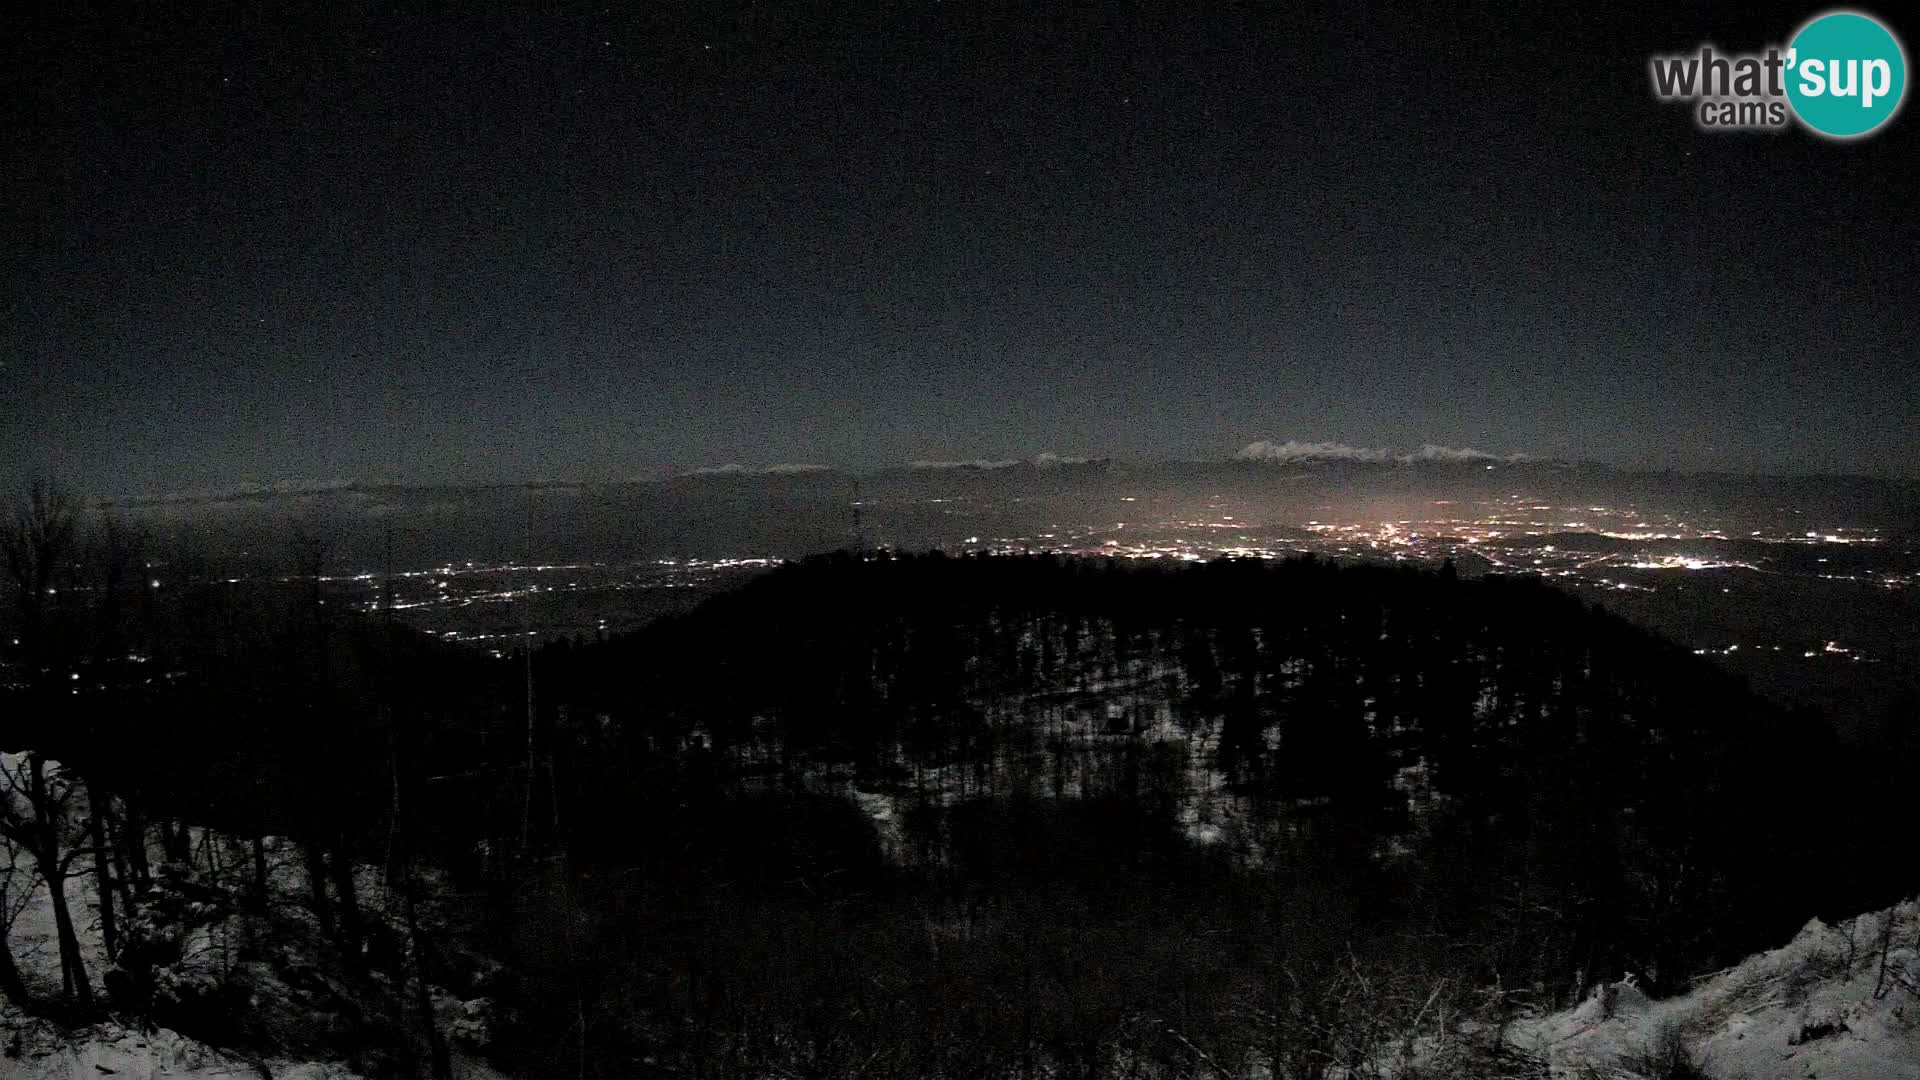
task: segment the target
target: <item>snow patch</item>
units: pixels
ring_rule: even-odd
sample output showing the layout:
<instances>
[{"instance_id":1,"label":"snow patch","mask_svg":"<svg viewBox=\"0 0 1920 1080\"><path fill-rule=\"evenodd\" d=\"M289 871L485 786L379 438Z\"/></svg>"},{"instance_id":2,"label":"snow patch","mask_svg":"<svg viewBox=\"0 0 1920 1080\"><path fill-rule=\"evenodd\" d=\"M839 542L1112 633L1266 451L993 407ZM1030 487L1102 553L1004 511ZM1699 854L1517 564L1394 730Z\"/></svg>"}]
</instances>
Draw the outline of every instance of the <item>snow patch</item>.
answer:
<instances>
[{"instance_id":1,"label":"snow patch","mask_svg":"<svg viewBox=\"0 0 1920 1080\"><path fill-rule=\"evenodd\" d=\"M1512 1025L1509 1043L1550 1063L1554 1076L1620 1075L1671 1039L1708 1077L1759 1080L1816 1077L1826 1080L1920 1080L1920 902L1911 901L1832 926L1813 919L1788 944L1698 981L1688 994L1653 1002L1628 982L1606 987L1574 1009Z\"/></svg>"}]
</instances>

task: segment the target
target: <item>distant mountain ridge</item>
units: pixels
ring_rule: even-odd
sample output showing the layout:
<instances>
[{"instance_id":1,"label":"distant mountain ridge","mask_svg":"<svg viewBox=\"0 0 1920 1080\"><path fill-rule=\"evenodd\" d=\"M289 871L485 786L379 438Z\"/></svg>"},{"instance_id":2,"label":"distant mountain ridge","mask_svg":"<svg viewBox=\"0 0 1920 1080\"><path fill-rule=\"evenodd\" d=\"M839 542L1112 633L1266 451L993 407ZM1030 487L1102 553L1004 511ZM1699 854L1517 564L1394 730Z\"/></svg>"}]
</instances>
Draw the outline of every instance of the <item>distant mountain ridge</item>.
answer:
<instances>
[{"instance_id":1,"label":"distant mountain ridge","mask_svg":"<svg viewBox=\"0 0 1920 1080\"><path fill-rule=\"evenodd\" d=\"M1574 476L1625 483L1671 484L1688 482L1732 486L1841 486L1912 493L1920 490L1920 480L1853 473L1737 472L1711 469L1681 470L1622 466L1595 460L1485 451L1428 444L1412 450L1321 442L1272 442L1260 440L1225 458L1188 459L1042 453L1030 458L919 459L898 464L854 468L815 463L725 464L665 470L656 474L623 478L554 478L472 483L346 479L322 482L283 481L94 498L97 507L125 511L338 497L344 499L435 493L541 492L581 493L699 486L764 487L776 490L820 488L845 489L854 482L933 481L958 477L993 477L1008 481L1043 476L1055 479L1114 478L1136 480L1285 473L1339 472L1355 475L1440 475L1478 470L1525 476Z\"/></svg>"}]
</instances>

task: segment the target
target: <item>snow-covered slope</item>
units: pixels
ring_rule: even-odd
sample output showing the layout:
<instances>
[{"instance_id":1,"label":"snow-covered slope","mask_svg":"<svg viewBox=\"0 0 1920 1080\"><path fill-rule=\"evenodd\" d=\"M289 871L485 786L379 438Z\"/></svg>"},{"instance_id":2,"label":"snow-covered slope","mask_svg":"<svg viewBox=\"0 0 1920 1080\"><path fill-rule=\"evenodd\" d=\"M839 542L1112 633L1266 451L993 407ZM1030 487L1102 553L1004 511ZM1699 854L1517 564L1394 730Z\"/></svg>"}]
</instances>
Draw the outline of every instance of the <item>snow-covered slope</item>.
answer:
<instances>
[{"instance_id":1,"label":"snow-covered slope","mask_svg":"<svg viewBox=\"0 0 1920 1080\"><path fill-rule=\"evenodd\" d=\"M338 1065L279 1062L252 1062L212 1048L166 1029L140 1033L118 1024L105 1024L76 1031L64 1031L45 1022L10 1016L0 1020L0 1042L6 1042L5 1057L0 1057L0 1076L22 1080L100 1080L109 1076L131 1080L206 1080L241 1077L271 1077L275 1080L358 1080L357 1075Z\"/></svg>"},{"instance_id":2,"label":"snow-covered slope","mask_svg":"<svg viewBox=\"0 0 1920 1080\"><path fill-rule=\"evenodd\" d=\"M1509 1030L1509 1043L1552 1064L1554 1076L1612 1078L1701 1075L1724 1080L1920 1080L1920 903L1910 902L1834 925L1811 921L1790 943L1698 981L1689 994L1654 1002L1628 984L1616 984L1572 1010L1516 1024ZM1689 1061L1698 1072L1678 1071L1679 1060Z\"/></svg>"},{"instance_id":3,"label":"snow-covered slope","mask_svg":"<svg viewBox=\"0 0 1920 1080\"><path fill-rule=\"evenodd\" d=\"M385 1074L393 1062L364 1054L350 1060L375 1062L364 1066L325 1059L348 1056L341 1047L392 1031L379 1025L397 1014L398 986L390 979L348 978L317 928L292 848L275 837L266 841L273 917L246 913L238 901L247 871L246 851L231 839L196 828L190 837L196 864L167 863L164 849L149 847L156 885L141 892L141 917L121 922L121 933L177 937L179 950L161 969L161 985L176 1005L189 998L214 1003L244 998L248 1006L227 1019L233 1045L281 1047L281 1052L265 1059L211 1045L162 1026L143 1029L116 1010L105 977L114 966L105 944L96 887L90 874L77 869L64 888L85 972L100 1004L116 1018L76 1029L24 1014L0 997L0 1080L78 1080L271 1076L275 1080L358 1080L366 1073ZM58 1000L63 978L50 890L30 857L0 836L0 928L28 988L45 1003ZM79 824L89 812L82 789L68 789L59 763L46 760L43 773L61 808L68 852L89 842ZM395 893L373 867L360 868L361 915L394 935ZM0 797L13 796L12 813L31 821L34 808L20 793L27 791L25 756L0 752ZM435 988L445 1030L475 1027L474 1006ZM500 1080L499 1076L457 1041L452 1050L455 1080ZM226 866L222 874L201 863L211 847Z\"/></svg>"},{"instance_id":4,"label":"snow-covered slope","mask_svg":"<svg viewBox=\"0 0 1920 1080\"><path fill-rule=\"evenodd\" d=\"M0 1076L9 1080L207 1080L258 1077L274 1080L364 1080L342 1064L275 1060L255 1060L217 1049L164 1028L143 1032L112 1022L77 1030L65 1030L45 1021L0 1013ZM463 1054L453 1055L453 1080L505 1080L482 1062Z\"/></svg>"}]
</instances>

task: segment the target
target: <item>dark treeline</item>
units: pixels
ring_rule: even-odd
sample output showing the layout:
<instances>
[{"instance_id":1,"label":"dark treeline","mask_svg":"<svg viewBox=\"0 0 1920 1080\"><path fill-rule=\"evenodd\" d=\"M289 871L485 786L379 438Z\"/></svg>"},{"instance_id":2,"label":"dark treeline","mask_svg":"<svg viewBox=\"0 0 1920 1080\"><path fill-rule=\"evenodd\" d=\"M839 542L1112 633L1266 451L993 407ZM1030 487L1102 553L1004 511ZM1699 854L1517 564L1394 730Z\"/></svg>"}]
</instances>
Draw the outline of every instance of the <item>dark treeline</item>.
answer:
<instances>
[{"instance_id":1,"label":"dark treeline","mask_svg":"<svg viewBox=\"0 0 1920 1080\"><path fill-rule=\"evenodd\" d=\"M85 517L56 489L37 485L5 527L4 687L0 689L0 750L19 755L0 789L0 834L5 837L14 900L43 888L54 911L61 961L57 993L24 978L10 942L0 933L0 994L25 1013L78 1023L111 1015L148 1020L247 1051L348 1054L377 1072L409 1060L445 1076L444 1055L431 1027L404 1018L401 992L420 987L428 936L384 917L358 885L371 868L394 897L408 897L436 839L425 795L438 730L469 730L509 707L486 679L503 665L483 655L442 645L378 616L330 604L325 542L305 540L266 573L255 558L243 579L172 552L164 563L120 521ZM314 1009L335 1011L325 1038L248 1015L261 987L256 970L311 970L318 949L341 980L311 994ZM183 939L232 913L244 934L222 932L221 983L205 986L182 983ZM105 960L88 957L78 925L95 921ZM301 881L293 903L274 884L289 877Z\"/></svg>"},{"instance_id":2,"label":"dark treeline","mask_svg":"<svg viewBox=\"0 0 1920 1080\"><path fill-rule=\"evenodd\" d=\"M1684 968L1755 944L1719 910L1735 902L1761 940L1815 911L1866 901L1883 882L1833 891L1890 863L1872 822L1894 820L1896 806L1870 807L1885 759L1844 756L1819 717L1782 710L1750 694L1739 680L1682 649L1529 578L1458 580L1448 571L1245 561L1176 568L1045 558L858 559L840 556L777 572L694 612L605 645L554 647L541 655L539 683L552 687L548 711L569 718L564 742L589 752L562 761L571 820L588 833L633 801L629 782L666 757L743 788L796 788L835 774L946 804L976 796L1139 794L1172 735L1183 767L1157 782L1224 793L1256 817L1284 812L1355 824L1376 841L1402 833L1464 841L1474 831L1512 853L1522 840L1592 858L1617 851L1621 876L1674 888L1657 857L1684 861L1691 897L1649 891L1639 899L1678 918L1641 947Z\"/></svg>"},{"instance_id":3,"label":"dark treeline","mask_svg":"<svg viewBox=\"0 0 1920 1080\"><path fill-rule=\"evenodd\" d=\"M920 936L901 962L927 1010L984 978L980 999L1030 1002L1035 963L1054 949L1095 985L1056 987L1108 1041L1046 1056L1110 1070L1128 1017L1175 1008L1228 1025L1210 1057L1313 1043L1314 1022L1293 1013L1364 963L1485 988L1500 1001L1560 1006L1598 980L1633 974L1655 989L1680 990L1691 976L1783 939L1808 918L1880 906L1914 884L1899 853L1913 818L1903 785L1911 757L1843 750L1820 717L1775 708L1712 664L1536 581L1303 561L1171 567L1051 558L839 557L780 570L688 614L607 644L561 644L540 654L541 726L523 841L655 884L616 891L619 905L704 944L672 950L667 932L603 947L666 981L687 981L705 996L651 1002L647 1015L676 1018L699 1053L772 1023L728 1010L810 999L810 965L858 969L866 954L846 942L910 911ZM833 945L827 958L711 957L713 907L774 904L724 931L765 944L808 932ZM905 1031L898 988L844 1003L844 1016L894 1015L881 1028ZM847 801L883 807L880 850ZM917 966L960 956L972 980ZM801 1013L773 1028L814 1031L824 1020ZM808 913L801 930L782 922L791 901ZM992 1030L1027 1030L1013 1007Z\"/></svg>"},{"instance_id":4,"label":"dark treeline","mask_svg":"<svg viewBox=\"0 0 1920 1080\"><path fill-rule=\"evenodd\" d=\"M782 569L633 635L496 656L439 644L373 613L330 605L321 544L288 553L286 572L237 582L175 568L154 588L135 538L108 524L75 531L65 508L40 498L12 523L4 750L29 752L6 828L61 895L97 910L113 966L93 972L63 930L60 992L27 986L0 948L0 990L30 1011L68 1016L160 1011L151 989L158 958L127 927L147 926L161 863L219 871L272 928L310 927L367 995L408 1020L382 1036L399 1067L445 1075L446 1051L426 987L457 983L475 945L506 965L485 990L511 1016L489 1052L526 1075L1234 1075L1256 1064L1286 1077L1368 1067L1384 1042L1464 1013L1495 1018L1563 1003L1598 981L1632 972L1660 988L1779 940L1811 915L1863 911L1912 888L1902 756L1843 750L1818 717L1779 710L1703 660L1536 582L1306 561L1165 566L1049 558L829 557ZM216 1039L258 1034L178 1007L160 1021ZM395 883L384 912L356 892L356 865ZM268 861L290 858L299 896L274 894ZM66 779L36 789L46 760Z\"/></svg>"}]
</instances>

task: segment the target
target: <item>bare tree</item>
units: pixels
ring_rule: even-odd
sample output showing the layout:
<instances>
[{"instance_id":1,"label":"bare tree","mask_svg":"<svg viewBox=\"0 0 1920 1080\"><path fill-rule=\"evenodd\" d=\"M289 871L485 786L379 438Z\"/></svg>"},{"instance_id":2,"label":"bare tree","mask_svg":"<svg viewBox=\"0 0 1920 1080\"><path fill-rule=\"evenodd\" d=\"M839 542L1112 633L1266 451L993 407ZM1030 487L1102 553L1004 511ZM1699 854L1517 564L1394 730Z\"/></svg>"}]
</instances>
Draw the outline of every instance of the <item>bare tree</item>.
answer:
<instances>
[{"instance_id":1,"label":"bare tree","mask_svg":"<svg viewBox=\"0 0 1920 1080\"><path fill-rule=\"evenodd\" d=\"M49 893L62 965L63 994L83 1011L92 1009L92 991L64 887L74 860L88 851L84 848L67 848L63 834L69 817L68 804L75 789L57 769L50 769L38 753L28 752L22 765L1 770L11 795L0 808L0 831L11 843L29 852Z\"/></svg>"},{"instance_id":2,"label":"bare tree","mask_svg":"<svg viewBox=\"0 0 1920 1080\"><path fill-rule=\"evenodd\" d=\"M0 831L0 883L0 994L21 1011L30 1015L36 1013L38 1004L25 984L11 951L10 938L12 927L27 904L38 881L31 870L20 865L21 848L4 829ZM0 815L11 817L10 792L0 787Z\"/></svg>"},{"instance_id":3,"label":"bare tree","mask_svg":"<svg viewBox=\"0 0 1920 1080\"><path fill-rule=\"evenodd\" d=\"M95 570L92 583L95 600L94 660L104 672L129 652L129 639L124 627L124 603L130 578L143 581L145 574L137 574L143 544L140 535L109 514L91 534L87 560ZM127 851L112 836L114 794L97 764L85 767L83 775L89 812L85 823L94 854L94 871L103 939L110 959L119 953L119 924L116 901L116 884L130 916L132 907L124 867L119 875L114 874L115 855L125 864ZM88 737L104 745L115 736L96 727ZM113 700L106 715L112 715L123 703ZM144 848L144 837L136 837L131 847ZM144 863L144 850L139 851L139 861Z\"/></svg>"},{"instance_id":4,"label":"bare tree","mask_svg":"<svg viewBox=\"0 0 1920 1080\"><path fill-rule=\"evenodd\" d=\"M16 505L10 521L0 533L0 549L4 550L9 578L16 588L20 620L20 633L27 665L29 688L37 698L45 693L50 662L47 617L50 600L55 594L56 572L72 552L76 525L69 500L63 492L42 479L33 482L24 501Z\"/></svg>"},{"instance_id":5,"label":"bare tree","mask_svg":"<svg viewBox=\"0 0 1920 1080\"><path fill-rule=\"evenodd\" d=\"M361 963L362 923L353 875L355 863L351 829L341 820L338 810L326 808L315 790L306 790L303 810L307 817L302 844L312 899L322 929L339 943L353 965ZM307 606L310 617L313 693L316 710L307 738L324 740L339 718L336 709L331 630L323 587L325 568L338 538L334 534L303 531L294 541L298 573L309 585ZM328 902L328 871L338 908L337 915Z\"/></svg>"},{"instance_id":6,"label":"bare tree","mask_svg":"<svg viewBox=\"0 0 1920 1080\"><path fill-rule=\"evenodd\" d=\"M55 696L51 691L53 651L50 640L49 605L56 592L57 571L73 555L77 523L69 498L49 482L36 480L1 536L9 575L18 593L22 639L28 667L29 713L42 724L51 719ZM63 986L70 1000L83 1009L91 1009L92 993L64 890L69 864L81 851L63 852L63 827L72 786L61 777L50 774L39 753L27 753L25 782L9 768L6 780L25 800L32 817L22 813L18 800L8 800L8 813L0 825L12 841L32 853L50 894L62 960Z\"/></svg>"}]
</instances>

